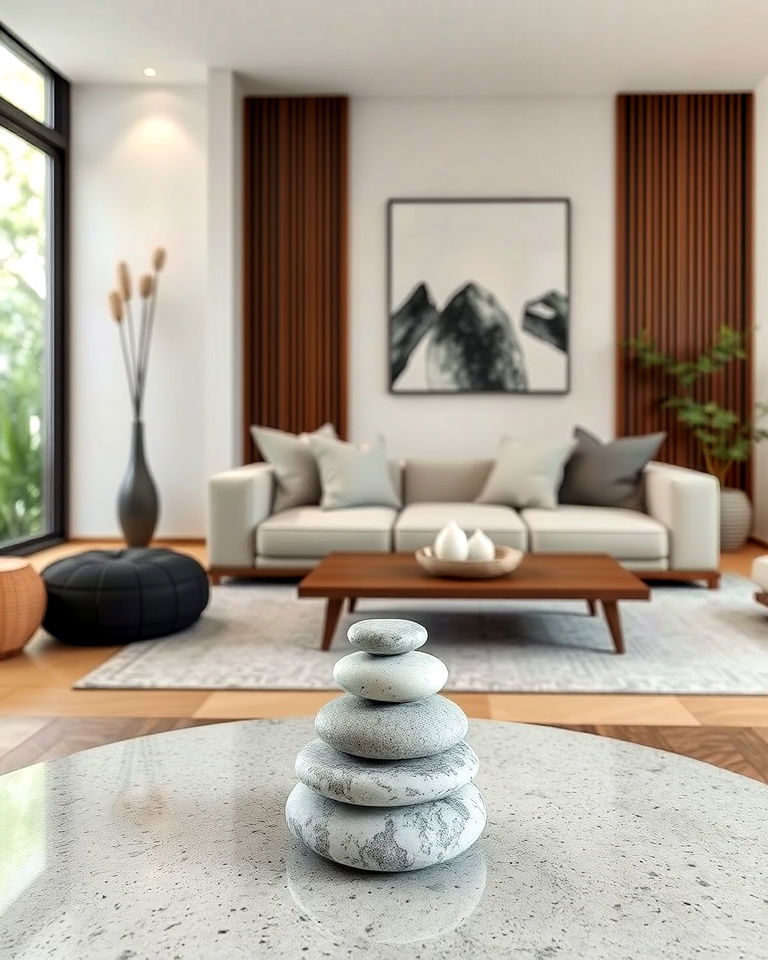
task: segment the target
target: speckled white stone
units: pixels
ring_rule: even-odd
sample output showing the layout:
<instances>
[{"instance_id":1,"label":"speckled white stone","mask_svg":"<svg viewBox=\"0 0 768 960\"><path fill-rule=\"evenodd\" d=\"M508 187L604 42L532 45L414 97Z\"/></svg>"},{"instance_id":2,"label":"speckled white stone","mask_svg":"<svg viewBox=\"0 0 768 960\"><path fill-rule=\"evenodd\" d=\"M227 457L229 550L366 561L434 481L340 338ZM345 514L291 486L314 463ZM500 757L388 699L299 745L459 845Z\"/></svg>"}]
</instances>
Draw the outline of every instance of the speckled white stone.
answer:
<instances>
[{"instance_id":1,"label":"speckled white stone","mask_svg":"<svg viewBox=\"0 0 768 960\"><path fill-rule=\"evenodd\" d=\"M295 782L293 759L313 735L312 718L216 724L120 742L0 776L0 858L11 867L0 900L0 957L12 960L210 960L417 960L461 960L502 957L523 960L766 960L768 937L764 866L768 861L768 788L763 784L687 758L615 740L539 726L472 720L468 736L482 763L476 781L488 807L487 829L467 854L444 865L408 874L365 873L327 863L328 871L293 872L293 856L313 857L290 835L284 820L285 800ZM484 891L472 886L465 914L442 908L464 876L452 876L479 850L488 869ZM407 912L393 888L408 892ZM410 928L403 921L420 912L422 921ZM379 942L388 934L402 946ZM310 908L324 902L326 913Z\"/></svg>"},{"instance_id":2,"label":"speckled white stone","mask_svg":"<svg viewBox=\"0 0 768 960\"><path fill-rule=\"evenodd\" d=\"M317 853L332 861L359 869L391 872L417 870L452 859L467 850L481 834L486 822L486 810L481 796L474 784L468 784L445 798L413 806L393 807L364 807L339 802L324 796L299 782L291 792L286 803L286 820L293 835Z\"/></svg>"},{"instance_id":3,"label":"speckled white stone","mask_svg":"<svg viewBox=\"0 0 768 960\"><path fill-rule=\"evenodd\" d=\"M346 635L351 645L360 650L379 656L390 656L409 652L422 646L426 643L428 636L426 628L414 621L392 618L378 619L372 618L358 621L351 625Z\"/></svg>"},{"instance_id":4,"label":"speckled white stone","mask_svg":"<svg viewBox=\"0 0 768 960\"><path fill-rule=\"evenodd\" d=\"M450 748L465 737L467 730L467 717L455 703L440 695L404 703L385 703L366 700L350 695L331 700L321 708L315 719L315 729L318 737L337 750L357 756L382 760L401 760L432 755Z\"/></svg>"},{"instance_id":5,"label":"speckled white stone","mask_svg":"<svg viewBox=\"0 0 768 960\"><path fill-rule=\"evenodd\" d=\"M413 651L402 655L383 657L361 652L350 654L337 661L333 673L334 679L343 689L356 696L378 701L393 702L403 702L420 699L433 695L443 688L448 678L447 668L442 661L428 654Z\"/></svg>"},{"instance_id":6,"label":"speckled white stone","mask_svg":"<svg viewBox=\"0 0 768 960\"><path fill-rule=\"evenodd\" d=\"M335 750L320 740L313 740L298 754L295 767L296 775L301 782L327 797L348 803L370 806L395 806L410 805L441 798L472 781L477 774L479 762L474 750L464 741L449 749L434 756L400 761L380 761L360 758Z\"/></svg>"}]
</instances>

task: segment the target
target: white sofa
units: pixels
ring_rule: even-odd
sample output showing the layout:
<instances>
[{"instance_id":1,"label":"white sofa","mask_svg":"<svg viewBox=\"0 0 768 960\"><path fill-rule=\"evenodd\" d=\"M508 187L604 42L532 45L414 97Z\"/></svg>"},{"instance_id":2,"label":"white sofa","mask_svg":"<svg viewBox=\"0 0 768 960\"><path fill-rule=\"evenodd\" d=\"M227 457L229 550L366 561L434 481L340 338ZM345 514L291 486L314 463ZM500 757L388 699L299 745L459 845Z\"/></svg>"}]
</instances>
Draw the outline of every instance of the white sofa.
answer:
<instances>
[{"instance_id":1,"label":"white sofa","mask_svg":"<svg viewBox=\"0 0 768 960\"><path fill-rule=\"evenodd\" d=\"M317 506L303 506L272 514L274 477L270 465L258 463L229 470L210 478L208 546L212 581L219 582L222 576L257 576L297 575L308 570L329 552L409 552L430 543L449 519L454 519L469 532L481 527L495 542L533 552L607 553L648 579L704 580L713 588L719 581L719 487L711 475L659 463L651 463L644 472L647 512L590 506L562 505L553 510L531 509L515 510L509 507L474 503L494 461L488 460L410 460L390 465L403 505L400 510L384 507L360 507L327 511Z\"/></svg>"}]
</instances>

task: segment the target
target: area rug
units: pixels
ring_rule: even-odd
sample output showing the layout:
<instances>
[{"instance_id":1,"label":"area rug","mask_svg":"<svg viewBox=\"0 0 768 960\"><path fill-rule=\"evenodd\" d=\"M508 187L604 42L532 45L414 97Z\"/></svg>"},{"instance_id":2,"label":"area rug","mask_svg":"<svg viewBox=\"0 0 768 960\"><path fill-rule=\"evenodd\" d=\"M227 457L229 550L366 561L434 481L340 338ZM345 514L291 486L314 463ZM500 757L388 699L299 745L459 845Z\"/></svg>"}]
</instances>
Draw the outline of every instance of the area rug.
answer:
<instances>
[{"instance_id":1,"label":"area rug","mask_svg":"<svg viewBox=\"0 0 768 960\"><path fill-rule=\"evenodd\" d=\"M718 592L694 586L667 585L654 587L652 601L620 603L627 653L616 656L603 618L587 616L585 603L545 602L362 600L355 614L342 617L330 653L318 650L325 601L297 598L293 586L252 584L214 587L209 608L195 627L167 638L130 644L75 684L80 689L309 689L333 689L332 668L337 658L352 651L345 639L346 628L357 618L398 616L419 621L429 629L430 639L426 650L445 661L449 669L448 689L456 691L711 694L768 694L768 616L752 599L754 587L746 579L726 575Z\"/></svg>"}]
</instances>

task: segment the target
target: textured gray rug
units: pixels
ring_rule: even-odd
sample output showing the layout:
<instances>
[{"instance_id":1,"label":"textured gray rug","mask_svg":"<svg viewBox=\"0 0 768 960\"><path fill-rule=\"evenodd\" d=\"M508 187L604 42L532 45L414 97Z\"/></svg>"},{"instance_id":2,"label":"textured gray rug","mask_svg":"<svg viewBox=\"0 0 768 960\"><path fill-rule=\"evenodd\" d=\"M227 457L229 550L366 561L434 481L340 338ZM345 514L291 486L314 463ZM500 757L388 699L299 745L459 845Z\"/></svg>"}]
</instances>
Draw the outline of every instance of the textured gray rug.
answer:
<instances>
[{"instance_id":1,"label":"textured gray rug","mask_svg":"<svg viewBox=\"0 0 768 960\"><path fill-rule=\"evenodd\" d=\"M79 688L203 689L333 689L332 670L336 658L350 651L344 631L356 619L375 616L397 616L416 620L428 626L430 639L427 650L445 661L449 669L448 689L459 691L506 692L574 692L768 694L768 616L752 599L753 586L743 578L728 576L719 591L676 585L654 587L652 601L620 604L628 653L615 656L604 620L587 616L584 603L458 601L450 604L427 601L361 601L356 614L342 618L330 654L318 650L324 601L297 599L292 586L252 584L214 587L212 601L202 620L190 630L164 639L132 643L75 684Z\"/></svg>"}]
</instances>

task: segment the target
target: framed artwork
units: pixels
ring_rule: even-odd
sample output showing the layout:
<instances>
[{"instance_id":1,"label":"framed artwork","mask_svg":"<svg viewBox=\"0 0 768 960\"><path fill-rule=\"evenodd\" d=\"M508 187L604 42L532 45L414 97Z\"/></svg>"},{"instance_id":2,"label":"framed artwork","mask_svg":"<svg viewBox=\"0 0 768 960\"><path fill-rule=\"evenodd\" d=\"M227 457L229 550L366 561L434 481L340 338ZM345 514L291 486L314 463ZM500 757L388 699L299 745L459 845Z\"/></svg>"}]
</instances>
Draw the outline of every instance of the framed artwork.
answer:
<instances>
[{"instance_id":1,"label":"framed artwork","mask_svg":"<svg viewBox=\"0 0 768 960\"><path fill-rule=\"evenodd\" d=\"M529 394L567 394L570 388L570 200L563 198L528 198L520 199L393 199L388 202L388 326L389 390L396 394L502 393Z\"/></svg>"}]
</instances>

